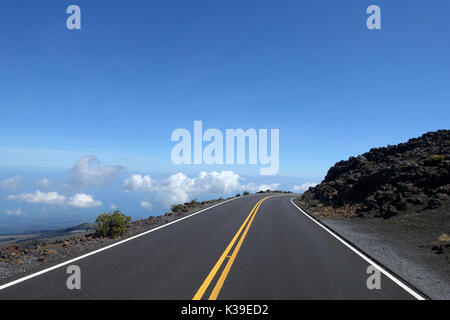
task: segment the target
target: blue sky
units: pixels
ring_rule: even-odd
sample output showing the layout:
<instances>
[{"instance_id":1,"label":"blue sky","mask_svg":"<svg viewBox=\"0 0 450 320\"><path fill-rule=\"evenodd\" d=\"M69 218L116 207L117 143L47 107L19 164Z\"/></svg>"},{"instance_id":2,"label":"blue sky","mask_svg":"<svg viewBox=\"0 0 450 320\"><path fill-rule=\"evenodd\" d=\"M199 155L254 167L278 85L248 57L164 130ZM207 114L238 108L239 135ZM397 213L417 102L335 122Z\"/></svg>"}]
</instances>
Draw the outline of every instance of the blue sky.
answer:
<instances>
[{"instance_id":1,"label":"blue sky","mask_svg":"<svg viewBox=\"0 0 450 320\"><path fill-rule=\"evenodd\" d=\"M62 1L7 0L0 3L0 111L0 180L22 177L17 187L0 189L0 231L58 224L62 225L90 219L115 204L135 218L161 213L167 205L158 193L169 185L170 176L181 172L192 180L202 171L232 171L243 178L236 190L249 184L280 184L280 188L289 189L307 182L319 182L335 162L367 151L372 147L398 143L426 132L449 127L450 76L450 4L447 0L423 1L165 1ZM192 130L194 120L202 120L205 128L257 128L280 128L280 171L273 177L259 177L259 166L217 166L173 165L169 156L174 145L169 138L176 127ZM70 182L75 172L71 170L78 161L89 154L101 161L92 165L97 168L120 166L121 170L101 186L80 186ZM59 206L8 199L10 195L33 194L38 190L67 197ZM134 174L149 175L156 185L143 191L123 190L123 184ZM82 12L82 31L66 29L66 8L73 3L79 5ZM382 12L382 29L373 31L366 29L366 8L372 4L380 5ZM69 199L78 194L88 195L103 205L89 208L79 208L68 205ZM54 183L45 190L35 182L45 177ZM199 198L212 196L207 189L187 194ZM152 211L140 205L142 201L152 203ZM23 215L5 214L18 209L24 211Z\"/></svg>"}]
</instances>

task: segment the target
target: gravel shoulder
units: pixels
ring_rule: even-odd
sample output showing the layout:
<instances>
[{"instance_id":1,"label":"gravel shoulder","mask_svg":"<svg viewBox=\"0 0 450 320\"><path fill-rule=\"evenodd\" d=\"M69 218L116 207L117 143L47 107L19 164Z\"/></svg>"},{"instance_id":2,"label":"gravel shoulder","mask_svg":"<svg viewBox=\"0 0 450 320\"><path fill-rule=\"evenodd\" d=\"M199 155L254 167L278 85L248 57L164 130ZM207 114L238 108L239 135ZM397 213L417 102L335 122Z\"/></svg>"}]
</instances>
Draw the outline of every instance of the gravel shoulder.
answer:
<instances>
[{"instance_id":1,"label":"gravel shoulder","mask_svg":"<svg viewBox=\"0 0 450 320\"><path fill-rule=\"evenodd\" d=\"M403 279L414 286L432 299L450 299L450 258L449 249L450 245L448 237L450 233L449 208L429 212L413 213L403 216L395 217L385 220L377 218L358 218L324 217L319 214L313 214L322 222L388 268Z\"/></svg>"}]
</instances>

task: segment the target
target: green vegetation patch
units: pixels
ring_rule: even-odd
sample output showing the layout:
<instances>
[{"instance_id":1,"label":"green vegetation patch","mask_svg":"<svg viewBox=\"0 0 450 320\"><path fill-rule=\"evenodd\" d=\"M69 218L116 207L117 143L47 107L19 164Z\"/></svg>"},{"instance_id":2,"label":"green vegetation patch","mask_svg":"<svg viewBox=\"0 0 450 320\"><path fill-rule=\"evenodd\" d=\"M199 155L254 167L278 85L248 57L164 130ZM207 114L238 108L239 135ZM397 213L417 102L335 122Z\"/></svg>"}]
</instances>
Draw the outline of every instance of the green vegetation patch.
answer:
<instances>
[{"instance_id":1,"label":"green vegetation patch","mask_svg":"<svg viewBox=\"0 0 450 320\"><path fill-rule=\"evenodd\" d=\"M106 213L102 214L96 219L97 227L95 228L97 236L113 238L117 238L125 233L127 229L127 225L131 222L131 217L127 216L117 210L112 213Z\"/></svg>"},{"instance_id":2,"label":"green vegetation patch","mask_svg":"<svg viewBox=\"0 0 450 320\"><path fill-rule=\"evenodd\" d=\"M433 166L438 164L444 160L445 160L445 156L443 155L433 155L429 157L423 163L428 166Z\"/></svg>"}]
</instances>

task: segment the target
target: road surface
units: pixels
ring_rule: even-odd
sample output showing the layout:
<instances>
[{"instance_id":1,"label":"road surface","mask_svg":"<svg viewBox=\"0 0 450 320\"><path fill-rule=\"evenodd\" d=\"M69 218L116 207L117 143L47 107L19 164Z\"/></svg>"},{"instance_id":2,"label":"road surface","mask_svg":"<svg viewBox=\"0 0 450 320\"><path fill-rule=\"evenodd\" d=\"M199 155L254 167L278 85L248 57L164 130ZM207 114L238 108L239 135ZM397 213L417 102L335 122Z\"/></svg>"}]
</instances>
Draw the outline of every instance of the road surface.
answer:
<instances>
[{"instance_id":1,"label":"road surface","mask_svg":"<svg viewBox=\"0 0 450 320\"><path fill-rule=\"evenodd\" d=\"M237 198L137 238L70 263L81 268L81 290L69 290L66 285L68 265L63 265L51 270L43 270L38 274L29 274L26 280L22 278L8 279L0 282L0 299L265 299L415 299L421 297L408 286L400 283L387 272L381 274L381 289L369 290L367 286L369 262L347 244L337 238L296 207L291 201L293 195L270 195L264 194Z\"/></svg>"}]
</instances>

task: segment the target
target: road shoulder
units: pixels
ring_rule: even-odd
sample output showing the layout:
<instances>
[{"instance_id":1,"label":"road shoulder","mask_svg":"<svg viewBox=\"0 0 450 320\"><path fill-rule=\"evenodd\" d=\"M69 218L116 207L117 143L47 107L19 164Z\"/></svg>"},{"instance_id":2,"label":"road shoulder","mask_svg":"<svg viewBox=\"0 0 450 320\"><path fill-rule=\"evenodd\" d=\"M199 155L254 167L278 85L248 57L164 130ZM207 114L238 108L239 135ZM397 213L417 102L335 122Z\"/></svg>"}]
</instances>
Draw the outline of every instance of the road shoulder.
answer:
<instances>
[{"instance_id":1,"label":"road shoulder","mask_svg":"<svg viewBox=\"0 0 450 320\"><path fill-rule=\"evenodd\" d=\"M411 284L433 300L450 299L450 265L446 259L431 250L433 243L427 243L428 236L426 230L410 230L403 221L396 224L381 219L371 218L353 218L325 216L307 211L310 215L366 253L371 257L386 267L402 279Z\"/></svg>"}]
</instances>

